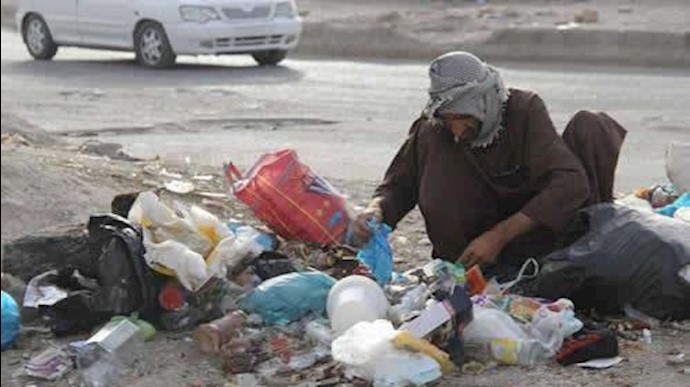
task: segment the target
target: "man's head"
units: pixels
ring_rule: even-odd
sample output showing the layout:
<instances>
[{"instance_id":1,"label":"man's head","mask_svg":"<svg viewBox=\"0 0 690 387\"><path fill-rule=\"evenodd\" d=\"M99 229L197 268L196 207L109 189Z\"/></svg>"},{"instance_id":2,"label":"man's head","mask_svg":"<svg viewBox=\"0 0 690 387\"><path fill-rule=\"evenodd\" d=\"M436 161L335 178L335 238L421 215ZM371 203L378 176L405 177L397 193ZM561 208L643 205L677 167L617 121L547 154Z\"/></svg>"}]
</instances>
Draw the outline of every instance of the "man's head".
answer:
<instances>
[{"instance_id":1,"label":"man's head","mask_svg":"<svg viewBox=\"0 0 690 387\"><path fill-rule=\"evenodd\" d=\"M444 125L455 137L464 141L471 141L475 139L479 133L481 122L475 117L468 115L458 114L450 112L448 113L439 113L437 118L440 118Z\"/></svg>"},{"instance_id":2,"label":"man's head","mask_svg":"<svg viewBox=\"0 0 690 387\"><path fill-rule=\"evenodd\" d=\"M487 146L493 142L502 126L502 116L503 108L508 96L499 74L492 68L470 53L458 51L445 54L435 59L430 65L429 70L430 84L429 93L430 99L425 110L425 115L431 119L441 119L445 125L456 137L470 142L471 146Z\"/></svg>"}]
</instances>

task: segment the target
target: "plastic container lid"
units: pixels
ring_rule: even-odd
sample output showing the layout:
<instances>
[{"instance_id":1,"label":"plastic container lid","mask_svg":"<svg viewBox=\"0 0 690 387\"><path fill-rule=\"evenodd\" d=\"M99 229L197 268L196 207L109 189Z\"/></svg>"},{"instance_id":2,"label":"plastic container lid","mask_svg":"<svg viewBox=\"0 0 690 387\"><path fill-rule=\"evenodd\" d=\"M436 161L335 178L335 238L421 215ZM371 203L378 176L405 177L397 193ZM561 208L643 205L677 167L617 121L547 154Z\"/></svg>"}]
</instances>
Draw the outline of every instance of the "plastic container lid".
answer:
<instances>
[{"instance_id":1,"label":"plastic container lid","mask_svg":"<svg viewBox=\"0 0 690 387\"><path fill-rule=\"evenodd\" d=\"M330 291L327 302L327 312L331 322L331 326L336 335L339 336L352 326L361 321L373 321L379 319L386 318L390 306L382 289L375 281L363 276L354 275L345 278L337 282Z\"/></svg>"}]
</instances>

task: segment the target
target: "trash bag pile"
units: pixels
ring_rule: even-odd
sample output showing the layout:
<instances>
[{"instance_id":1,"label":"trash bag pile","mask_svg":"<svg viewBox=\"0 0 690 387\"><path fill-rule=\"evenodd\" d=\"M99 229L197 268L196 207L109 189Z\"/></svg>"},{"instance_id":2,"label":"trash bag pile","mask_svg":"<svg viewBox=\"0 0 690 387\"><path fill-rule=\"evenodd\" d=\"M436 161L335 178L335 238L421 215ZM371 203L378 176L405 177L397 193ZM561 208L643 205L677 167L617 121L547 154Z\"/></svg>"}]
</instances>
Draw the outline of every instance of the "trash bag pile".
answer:
<instances>
[{"instance_id":1,"label":"trash bag pile","mask_svg":"<svg viewBox=\"0 0 690 387\"><path fill-rule=\"evenodd\" d=\"M643 317L682 318L685 314L672 303L687 300L688 265L687 224L655 213L656 221L618 207L588 208L590 230L572 249L553 253L541 267L533 260L528 261L515 279L504 284L484 277L479 267L470 268L436 259L403 273L395 271L388 226L372 223L373 238L359 249L347 245L347 226L351 218L343 196L299 160L294 152L286 150L264 156L245 176L229 163L225 168L233 191L266 226L256 227L223 219L202 208L164 201L153 192L141 192L126 210L127 219L113 214L92 217L87 228L92 262L86 267L60 267L30 279L22 307L38 311L57 336L96 331L88 340L48 349L23 364L24 374L53 381L76 368L87 385L107 385L118 378L121 367L134 367L137 348L153 338L158 330L187 332L200 353L217 359L229 375L250 375L260 384L298 385L305 382L328 386L350 381L389 386L425 385L454 372L472 372L489 364L528 366L547 361L565 365L618 356L618 334L607 326L592 325L577 314L581 306L599 308L599 300L607 303L602 310L613 311L619 307ZM3 350L14 343L16 332L10 323L12 304L3 291ZM536 284L529 295L512 293L515 284L526 281ZM629 232L646 247L616 242L616 238ZM650 272L639 286L625 281L641 272ZM683 208L688 204L679 197L662 201ZM658 259L643 259L646 254L664 255Z\"/></svg>"},{"instance_id":2,"label":"trash bag pile","mask_svg":"<svg viewBox=\"0 0 690 387\"><path fill-rule=\"evenodd\" d=\"M568 297L580 308L587 310L593 309L603 314L625 313L630 316L645 316L644 320L682 320L690 318L690 208L690 177L688 167L690 163L690 144L670 144L667 154L667 170L668 182L639 189L612 204L599 204L582 210L573 228L584 230L581 236L570 245L549 255L542 260L541 273L532 285L530 294L542 297Z\"/></svg>"}]
</instances>

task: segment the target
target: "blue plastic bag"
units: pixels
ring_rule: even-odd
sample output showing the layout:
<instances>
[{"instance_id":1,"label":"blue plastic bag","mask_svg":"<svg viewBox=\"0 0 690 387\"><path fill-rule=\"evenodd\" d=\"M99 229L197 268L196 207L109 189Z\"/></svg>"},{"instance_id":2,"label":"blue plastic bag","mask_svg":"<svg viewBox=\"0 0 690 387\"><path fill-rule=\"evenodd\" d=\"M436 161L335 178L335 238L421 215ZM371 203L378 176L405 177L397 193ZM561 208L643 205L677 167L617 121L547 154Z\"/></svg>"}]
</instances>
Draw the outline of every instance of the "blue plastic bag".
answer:
<instances>
[{"instance_id":1,"label":"blue plastic bag","mask_svg":"<svg viewBox=\"0 0 690 387\"><path fill-rule=\"evenodd\" d=\"M675 213L678 209L686 207L690 207L690 193L687 192L682 195L674 202L656 211L658 213L669 217L673 217Z\"/></svg>"},{"instance_id":2,"label":"blue plastic bag","mask_svg":"<svg viewBox=\"0 0 690 387\"><path fill-rule=\"evenodd\" d=\"M392 275L393 265L393 260L392 251L388 241L388 236L392 230L390 226L370 220L369 225L372 231L372 235L368 243L357 253L357 258L370 269L379 285L383 286L390 281Z\"/></svg>"},{"instance_id":3,"label":"blue plastic bag","mask_svg":"<svg viewBox=\"0 0 690 387\"><path fill-rule=\"evenodd\" d=\"M240 308L246 312L259 314L262 318L264 323L269 324L286 325L311 313L321 316L325 313L327 298L330 290L336 280L321 272L297 272L282 275L272 278L262 283L245 297L239 301Z\"/></svg>"},{"instance_id":4,"label":"blue plastic bag","mask_svg":"<svg viewBox=\"0 0 690 387\"><path fill-rule=\"evenodd\" d=\"M1 310L1 348L3 351L14 343L18 334L20 326L20 315L19 308L16 302L8 293L2 291Z\"/></svg>"}]
</instances>

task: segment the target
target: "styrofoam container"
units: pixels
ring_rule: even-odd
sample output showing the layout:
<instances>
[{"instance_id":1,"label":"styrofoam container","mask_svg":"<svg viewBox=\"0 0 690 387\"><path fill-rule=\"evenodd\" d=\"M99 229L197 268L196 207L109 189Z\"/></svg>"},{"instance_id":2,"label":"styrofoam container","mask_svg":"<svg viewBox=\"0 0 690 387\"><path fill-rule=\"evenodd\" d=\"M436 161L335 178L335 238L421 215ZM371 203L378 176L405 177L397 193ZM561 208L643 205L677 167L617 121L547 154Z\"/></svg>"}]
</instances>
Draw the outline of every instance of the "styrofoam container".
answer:
<instances>
[{"instance_id":1,"label":"styrofoam container","mask_svg":"<svg viewBox=\"0 0 690 387\"><path fill-rule=\"evenodd\" d=\"M376 282L366 277L358 275L354 275L345 278L337 282L330 290L327 302L327 311L331 324L332 329L335 333L336 337L342 334L358 322L367 321L374 321L378 319L386 319L390 306L383 290Z\"/></svg>"}]
</instances>

